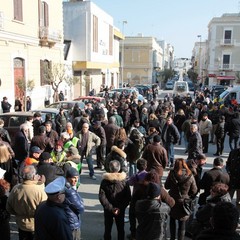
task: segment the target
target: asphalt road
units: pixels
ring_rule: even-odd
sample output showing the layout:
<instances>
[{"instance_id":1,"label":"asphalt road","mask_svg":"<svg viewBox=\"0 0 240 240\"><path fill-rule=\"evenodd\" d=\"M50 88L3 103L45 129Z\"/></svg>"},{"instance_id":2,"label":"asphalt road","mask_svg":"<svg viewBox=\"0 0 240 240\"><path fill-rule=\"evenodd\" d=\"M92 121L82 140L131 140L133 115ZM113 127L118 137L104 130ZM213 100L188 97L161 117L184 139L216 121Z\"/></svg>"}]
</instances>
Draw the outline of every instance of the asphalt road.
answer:
<instances>
[{"instance_id":1,"label":"asphalt road","mask_svg":"<svg viewBox=\"0 0 240 240\"><path fill-rule=\"evenodd\" d=\"M93 180L89 178L88 173L86 162L84 162L83 167L81 178L81 184L78 190L80 194L84 200L85 208L85 212L82 216L82 240L102 240L103 238L104 224L103 209L98 199L98 195L99 187L102 177L103 171L96 171L97 180ZM214 157L213 155L216 151L216 145L209 144L209 153L205 155L207 155L207 163L204 167L204 171L205 170L211 169ZM181 146L177 145L175 147L175 157L182 157L186 159L187 155L184 153L185 149L183 143ZM17 228L13 218L11 222L11 227L12 231L11 238L13 240L18 240L17 233ZM225 147L223 157L225 163L228 157L229 151L228 138L225 141ZM114 224L112 234L112 240L117 240L116 228ZM126 235L130 233L129 228L129 223L125 223L125 229ZM165 171L163 181L165 180L168 173L168 171ZM126 218L128 215L128 208L126 212ZM233 198L233 203L235 202Z\"/></svg>"}]
</instances>

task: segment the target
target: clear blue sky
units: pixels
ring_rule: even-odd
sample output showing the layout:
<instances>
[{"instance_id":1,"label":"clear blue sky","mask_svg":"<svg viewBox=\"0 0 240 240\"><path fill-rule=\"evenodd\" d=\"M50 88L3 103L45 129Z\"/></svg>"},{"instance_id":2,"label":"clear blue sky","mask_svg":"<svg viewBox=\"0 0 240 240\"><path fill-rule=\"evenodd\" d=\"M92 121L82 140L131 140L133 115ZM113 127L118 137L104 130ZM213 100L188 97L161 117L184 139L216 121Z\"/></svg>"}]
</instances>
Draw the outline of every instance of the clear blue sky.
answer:
<instances>
[{"instance_id":1,"label":"clear blue sky","mask_svg":"<svg viewBox=\"0 0 240 240\"><path fill-rule=\"evenodd\" d=\"M219 17L224 13L235 13L240 12L240 0L149 0L145 1L141 0L91 0L94 3L114 18L114 25L122 31L122 23L125 19L128 23L124 27L124 34L127 36L135 36L139 33L141 33L145 36L153 36L160 40L165 40L175 47L175 54L176 58L183 57L191 58L194 42L199 41L198 35L202 35L202 41L207 40L208 28L208 24L213 17Z\"/></svg>"}]
</instances>

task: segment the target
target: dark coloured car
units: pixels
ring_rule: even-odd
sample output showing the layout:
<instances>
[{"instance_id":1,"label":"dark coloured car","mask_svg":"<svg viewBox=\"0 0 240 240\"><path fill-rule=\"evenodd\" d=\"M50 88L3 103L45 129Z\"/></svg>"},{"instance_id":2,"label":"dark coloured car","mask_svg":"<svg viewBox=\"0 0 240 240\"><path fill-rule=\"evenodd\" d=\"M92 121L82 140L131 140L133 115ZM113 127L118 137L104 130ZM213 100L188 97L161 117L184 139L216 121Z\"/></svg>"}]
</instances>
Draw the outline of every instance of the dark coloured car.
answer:
<instances>
[{"instance_id":1,"label":"dark coloured car","mask_svg":"<svg viewBox=\"0 0 240 240\"><path fill-rule=\"evenodd\" d=\"M14 144L15 136L15 135L19 130L21 128L19 128L21 124L25 123L28 116L33 116L33 113L31 112L11 112L9 113L4 113L0 114L0 118L4 121L4 127L7 131L8 130L10 137L11 137L12 145Z\"/></svg>"}]
</instances>

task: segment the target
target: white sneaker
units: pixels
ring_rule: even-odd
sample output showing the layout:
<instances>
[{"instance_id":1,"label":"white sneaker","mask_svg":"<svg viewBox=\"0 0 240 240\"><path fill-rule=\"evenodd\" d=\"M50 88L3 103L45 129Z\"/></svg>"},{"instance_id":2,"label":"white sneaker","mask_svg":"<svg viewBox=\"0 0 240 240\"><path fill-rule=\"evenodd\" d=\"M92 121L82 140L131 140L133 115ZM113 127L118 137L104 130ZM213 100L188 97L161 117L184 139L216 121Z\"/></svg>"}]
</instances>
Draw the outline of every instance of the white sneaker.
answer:
<instances>
[{"instance_id":1,"label":"white sneaker","mask_svg":"<svg viewBox=\"0 0 240 240\"><path fill-rule=\"evenodd\" d=\"M96 176L94 175L93 175L89 177L93 180L96 180Z\"/></svg>"}]
</instances>

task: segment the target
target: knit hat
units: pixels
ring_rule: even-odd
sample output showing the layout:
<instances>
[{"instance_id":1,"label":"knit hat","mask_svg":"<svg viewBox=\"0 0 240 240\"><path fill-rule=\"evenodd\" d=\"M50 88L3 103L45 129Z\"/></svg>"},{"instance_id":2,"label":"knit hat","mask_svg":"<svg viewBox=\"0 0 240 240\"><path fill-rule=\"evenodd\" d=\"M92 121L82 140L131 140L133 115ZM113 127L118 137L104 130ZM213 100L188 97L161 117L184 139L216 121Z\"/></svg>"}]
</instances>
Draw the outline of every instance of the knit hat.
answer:
<instances>
[{"instance_id":1,"label":"knit hat","mask_svg":"<svg viewBox=\"0 0 240 240\"><path fill-rule=\"evenodd\" d=\"M45 152L41 153L41 154L39 158L39 161L43 161L48 160L51 158L51 154L48 152Z\"/></svg>"},{"instance_id":2,"label":"knit hat","mask_svg":"<svg viewBox=\"0 0 240 240\"><path fill-rule=\"evenodd\" d=\"M152 182L151 181L148 185L147 190L147 196L149 199L153 199L159 196L161 192L160 189L160 185Z\"/></svg>"},{"instance_id":3,"label":"knit hat","mask_svg":"<svg viewBox=\"0 0 240 240\"><path fill-rule=\"evenodd\" d=\"M75 168L71 167L66 171L66 178L71 178L77 176L79 176L79 174L77 170Z\"/></svg>"}]
</instances>

